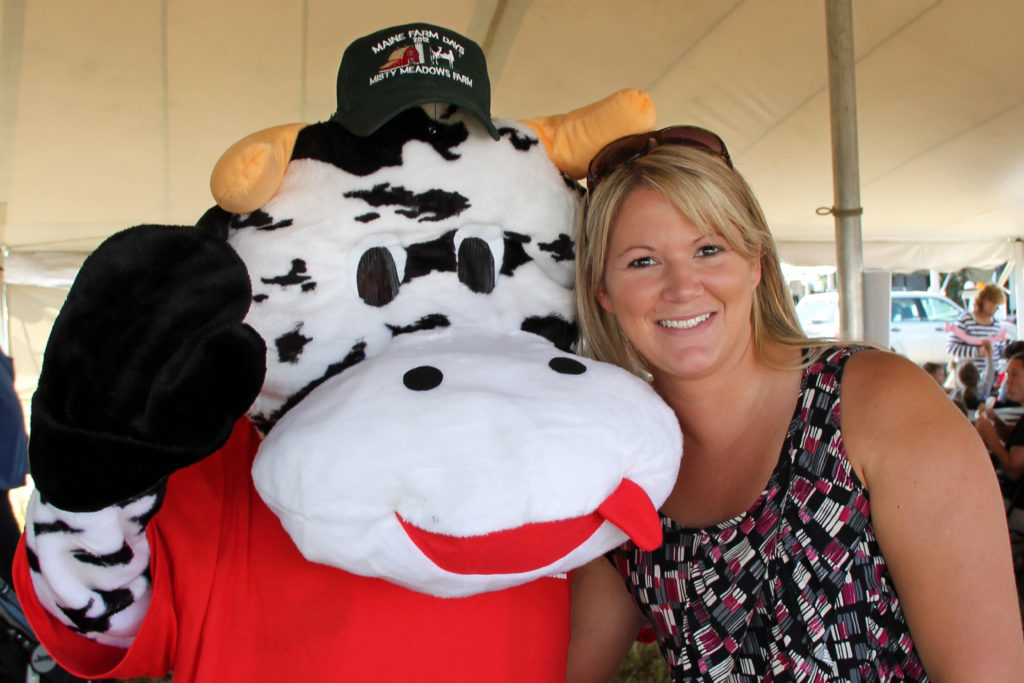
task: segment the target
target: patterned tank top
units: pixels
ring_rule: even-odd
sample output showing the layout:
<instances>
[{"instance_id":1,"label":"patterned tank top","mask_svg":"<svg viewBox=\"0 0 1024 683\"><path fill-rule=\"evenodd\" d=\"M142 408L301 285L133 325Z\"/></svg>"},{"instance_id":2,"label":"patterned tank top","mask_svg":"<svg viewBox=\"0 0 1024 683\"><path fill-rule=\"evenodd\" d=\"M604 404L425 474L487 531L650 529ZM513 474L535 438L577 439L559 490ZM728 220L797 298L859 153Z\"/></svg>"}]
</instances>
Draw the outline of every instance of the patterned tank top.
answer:
<instances>
[{"instance_id":1,"label":"patterned tank top","mask_svg":"<svg viewBox=\"0 0 1024 683\"><path fill-rule=\"evenodd\" d=\"M645 552L628 543L612 553L612 557L639 607L653 627L674 681L854 681L928 680L915 649L897 594L872 528L868 496L846 457L840 426L839 382L845 362L856 349L831 347L804 371L798 403L779 458L765 490L745 514L706 529L687 529L662 516L663 545L654 552Z\"/></svg>"}]
</instances>

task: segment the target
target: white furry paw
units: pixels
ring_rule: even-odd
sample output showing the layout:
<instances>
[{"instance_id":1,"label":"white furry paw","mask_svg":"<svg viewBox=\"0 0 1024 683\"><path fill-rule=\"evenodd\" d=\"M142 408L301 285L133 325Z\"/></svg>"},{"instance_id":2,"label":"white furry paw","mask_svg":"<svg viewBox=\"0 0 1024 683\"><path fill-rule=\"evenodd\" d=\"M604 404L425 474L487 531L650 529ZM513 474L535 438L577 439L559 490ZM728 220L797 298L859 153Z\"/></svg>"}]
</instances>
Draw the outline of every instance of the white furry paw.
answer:
<instances>
[{"instance_id":1,"label":"white furry paw","mask_svg":"<svg viewBox=\"0 0 1024 683\"><path fill-rule=\"evenodd\" d=\"M138 631L151 598L151 582L149 574L150 551L145 532L145 526L160 507L163 494L161 490L148 493L130 501L93 512L68 512L43 502L37 492L31 497L26 516L26 547L33 585L40 604L68 627L100 643L127 648Z\"/></svg>"}]
</instances>

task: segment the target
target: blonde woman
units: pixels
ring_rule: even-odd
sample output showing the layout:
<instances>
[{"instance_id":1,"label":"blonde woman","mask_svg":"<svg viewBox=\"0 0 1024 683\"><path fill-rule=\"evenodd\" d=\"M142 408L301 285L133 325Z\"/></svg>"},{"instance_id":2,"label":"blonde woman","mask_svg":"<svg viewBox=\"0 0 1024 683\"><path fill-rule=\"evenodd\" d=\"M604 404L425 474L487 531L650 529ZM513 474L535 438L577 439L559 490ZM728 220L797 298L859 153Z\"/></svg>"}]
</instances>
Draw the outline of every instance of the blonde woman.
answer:
<instances>
[{"instance_id":1,"label":"blonde woman","mask_svg":"<svg viewBox=\"0 0 1024 683\"><path fill-rule=\"evenodd\" d=\"M628 544L573 574L573 632L568 681L605 681L612 675L643 621L652 625L674 681L965 680L1024 680L1024 645L1005 521L993 468L974 429L931 378L908 360L890 353L809 340L800 331L767 223L749 187L733 168L723 141L704 129L680 126L624 138L606 147L591 163L584 223L579 240L577 293L584 352L645 376L677 414L685 439L676 487L662 508L663 546L649 553Z\"/></svg>"}]
</instances>

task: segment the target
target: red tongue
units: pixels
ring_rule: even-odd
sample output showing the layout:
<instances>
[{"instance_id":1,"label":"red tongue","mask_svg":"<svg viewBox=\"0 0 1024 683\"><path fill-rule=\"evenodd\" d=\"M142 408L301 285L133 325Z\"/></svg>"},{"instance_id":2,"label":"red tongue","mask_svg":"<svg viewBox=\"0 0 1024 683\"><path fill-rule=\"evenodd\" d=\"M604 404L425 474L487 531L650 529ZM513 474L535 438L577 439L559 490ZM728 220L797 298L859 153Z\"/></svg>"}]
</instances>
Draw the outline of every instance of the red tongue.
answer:
<instances>
[{"instance_id":1,"label":"red tongue","mask_svg":"<svg viewBox=\"0 0 1024 683\"><path fill-rule=\"evenodd\" d=\"M474 537L456 537L432 533L414 526L396 514L405 532L427 558L446 571L458 574L504 574L523 573L550 565L583 543L607 519L630 536L639 548L651 551L661 544L660 520L651 500L638 485L624 478L619 486L595 513L574 519L530 524L517 528Z\"/></svg>"},{"instance_id":2,"label":"red tongue","mask_svg":"<svg viewBox=\"0 0 1024 683\"><path fill-rule=\"evenodd\" d=\"M647 494L635 483L628 479L623 479L618 488L598 508L598 512L607 520L629 535L635 544L643 550L652 551L660 546L662 539L660 518Z\"/></svg>"}]
</instances>

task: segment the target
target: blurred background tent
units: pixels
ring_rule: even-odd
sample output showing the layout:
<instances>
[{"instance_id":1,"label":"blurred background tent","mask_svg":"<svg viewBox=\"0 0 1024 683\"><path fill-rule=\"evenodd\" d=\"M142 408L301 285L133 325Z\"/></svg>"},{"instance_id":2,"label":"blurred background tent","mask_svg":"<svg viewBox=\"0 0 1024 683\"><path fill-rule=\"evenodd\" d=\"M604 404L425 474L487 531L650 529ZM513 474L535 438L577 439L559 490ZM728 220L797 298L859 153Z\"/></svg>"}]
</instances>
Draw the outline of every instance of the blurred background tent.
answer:
<instances>
[{"instance_id":1,"label":"blurred background tent","mask_svg":"<svg viewBox=\"0 0 1024 683\"><path fill-rule=\"evenodd\" d=\"M495 116L521 118L568 111L624 87L641 87L654 96L661 124L693 123L718 131L761 199L787 262L805 266L834 264L834 219L814 212L833 203L824 0L395 0L371 3L331 0L0 0L0 224L9 337L23 400L31 395L50 323L82 258L108 234L138 223L192 224L212 203L207 181L215 161L230 144L252 131L287 122L324 120L334 111L336 73L343 49L355 38L385 26L420 20L451 27L479 41L488 56ZM1024 2L1009 0L853 0L864 266L899 271L997 266L1012 258L1024 225L1024 45Z\"/></svg>"}]
</instances>

